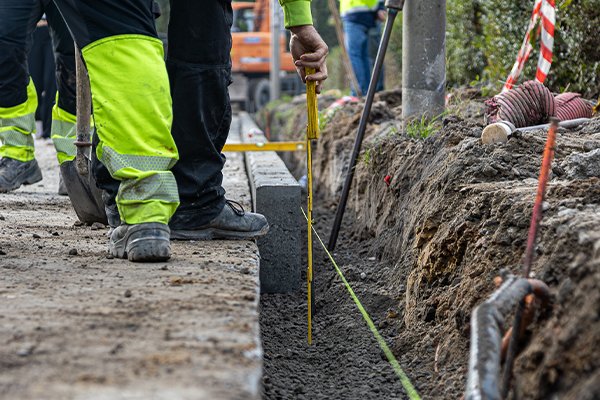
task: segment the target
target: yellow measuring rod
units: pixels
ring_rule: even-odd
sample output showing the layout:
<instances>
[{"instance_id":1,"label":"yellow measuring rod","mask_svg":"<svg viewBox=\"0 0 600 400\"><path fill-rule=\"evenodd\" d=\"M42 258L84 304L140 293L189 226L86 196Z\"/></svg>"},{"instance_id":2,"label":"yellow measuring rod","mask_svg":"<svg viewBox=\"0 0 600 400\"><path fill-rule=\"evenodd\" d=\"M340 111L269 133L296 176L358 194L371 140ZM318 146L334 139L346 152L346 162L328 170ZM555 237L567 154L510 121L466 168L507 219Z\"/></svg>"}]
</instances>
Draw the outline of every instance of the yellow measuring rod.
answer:
<instances>
[{"instance_id":1,"label":"yellow measuring rod","mask_svg":"<svg viewBox=\"0 0 600 400\"><path fill-rule=\"evenodd\" d=\"M269 151L292 152L305 150L307 144L303 141L283 141L281 142L272 142L250 143L226 143L223 149L223 152L237 152L260 151Z\"/></svg>"},{"instance_id":2,"label":"yellow measuring rod","mask_svg":"<svg viewBox=\"0 0 600 400\"><path fill-rule=\"evenodd\" d=\"M316 91L316 82L312 81L306 81L307 97L307 109L308 117L306 141L307 161L307 190L308 194L307 207L307 214L308 228L307 232L308 246L307 289L308 321L308 344L312 345L312 304L314 300L312 291L313 277L313 251L312 228L313 220L312 216L313 200L313 184L312 163L311 140L318 139L319 135L318 110L318 105ZM311 68L306 68L306 75L315 74L315 70Z\"/></svg>"}]
</instances>

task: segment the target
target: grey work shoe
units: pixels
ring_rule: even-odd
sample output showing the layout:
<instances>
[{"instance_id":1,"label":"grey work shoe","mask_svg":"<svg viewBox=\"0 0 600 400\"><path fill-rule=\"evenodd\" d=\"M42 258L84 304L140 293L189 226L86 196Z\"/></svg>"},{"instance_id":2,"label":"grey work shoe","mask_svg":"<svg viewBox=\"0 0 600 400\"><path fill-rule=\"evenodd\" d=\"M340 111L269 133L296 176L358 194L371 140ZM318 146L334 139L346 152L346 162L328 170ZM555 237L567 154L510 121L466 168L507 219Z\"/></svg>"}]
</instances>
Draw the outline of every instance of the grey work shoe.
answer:
<instances>
[{"instance_id":1,"label":"grey work shoe","mask_svg":"<svg viewBox=\"0 0 600 400\"><path fill-rule=\"evenodd\" d=\"M0 194L18 189L22 184L27 185L36 183L42 180L42 174L37 162L35 159L30 161L24 162L10 158L7 157L0 159Z\"/></svg>"},{"instance_id":2,"label":"grey work shoe","mask_svg":"<svg viewBox=\"0 0 600 400\"><path fill-rule=\"evenodd\" d=\"M226 205L218 216L205 225L195 229L175 229L171 230L171 239L182 240L199 240L228 239L237 240L252 239L266 235L269 229L268 223L266 219L263 215L249 212L245 212L240 204L231 200L227 200Z\"/></svg>"},{"instance_id":3,"label":"grey work shoe","mask_svg":"<svg viewBox=\"0 0 600 400\"><path fill-rule=\"evenodd\" d=\"M109 251L112 256L120 258L126 258L130 261L137 262L156 262L165 261L169 259L171 255L170 240L170 230L167 224L153 222L130 225L125 224L115 228L110 237Z\"/></svg>"}]
</instances>

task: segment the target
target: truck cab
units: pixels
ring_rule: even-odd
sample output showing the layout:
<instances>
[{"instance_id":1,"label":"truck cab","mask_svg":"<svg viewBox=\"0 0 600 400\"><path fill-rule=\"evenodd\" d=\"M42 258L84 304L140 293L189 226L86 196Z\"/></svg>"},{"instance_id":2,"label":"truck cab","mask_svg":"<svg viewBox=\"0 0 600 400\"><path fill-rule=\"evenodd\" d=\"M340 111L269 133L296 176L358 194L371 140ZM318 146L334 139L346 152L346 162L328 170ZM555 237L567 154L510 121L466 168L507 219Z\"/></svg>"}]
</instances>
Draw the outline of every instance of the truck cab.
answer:
<instances>
[{"instance_id":1,"label":"truck cab","mask_svg":"<svg viewBox=\"0 0 600 400\"><path fill-rule=\"evenodd\" d=\"M231 101L238 103L249 112L254 112L263 107L270 99L270 88L269 84L271 35L270 28L270 0L259 0L255 2L243 1L232 1L233 21L231 30L232 36L232 49L231 54L233 83L229 88ZM282 94L294 95L300 93L304 87L297 76L291 55L288 49L288 42L285 30L281 31L280 38L280 62L281 90Z\"/></svg>"}]
</instances>

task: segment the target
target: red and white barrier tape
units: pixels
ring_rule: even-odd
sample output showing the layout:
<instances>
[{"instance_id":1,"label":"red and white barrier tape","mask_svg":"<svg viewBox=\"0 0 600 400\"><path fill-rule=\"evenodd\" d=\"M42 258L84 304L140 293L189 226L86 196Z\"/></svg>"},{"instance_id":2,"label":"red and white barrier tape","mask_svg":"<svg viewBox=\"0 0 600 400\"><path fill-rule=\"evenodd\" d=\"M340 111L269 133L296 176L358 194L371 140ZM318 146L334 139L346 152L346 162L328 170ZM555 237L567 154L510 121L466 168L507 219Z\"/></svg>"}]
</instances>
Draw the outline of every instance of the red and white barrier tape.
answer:
<instances>
[{"instance_id":1,"label":"red and white barrier tape","mask_svg":"<svg viewBox=\"0 0 600 400\"><path fill-rule=\"evenodd\" d=\"M504 86L503 92L510 90L517 81L521 73L525 63L531 54L533 48L531 44L531 35L541 18L541 27L540 54L537 67L536 76L536 81L543 83L549 71L552 61L552 52L554 40L554 35L556 15L555 6L555 0L535 0L534 7L525 37L517 56L516 60Z\"/></svg>"}]
</instances>

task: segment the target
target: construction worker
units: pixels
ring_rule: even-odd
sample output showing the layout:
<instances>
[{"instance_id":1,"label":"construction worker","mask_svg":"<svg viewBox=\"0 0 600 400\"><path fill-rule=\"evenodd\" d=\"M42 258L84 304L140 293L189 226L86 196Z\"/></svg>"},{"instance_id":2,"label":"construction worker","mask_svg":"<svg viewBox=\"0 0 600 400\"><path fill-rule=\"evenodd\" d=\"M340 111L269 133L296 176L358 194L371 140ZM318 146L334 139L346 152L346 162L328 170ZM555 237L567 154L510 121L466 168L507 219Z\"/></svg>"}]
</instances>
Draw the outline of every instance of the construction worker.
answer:
<instances>
[{"instance_id":1,"label":"construction worker","mask_svg":"<svg viewBox=\"0 0 600 400\"><path fill-rule=\"evenodd\" d=\"M251 238L265 233L269 226L262 215L244 212L225 200L221 184L224 159L221 151L227 137L231 116L227 87L230 82L230 62L232 9L229 0L215 0L199 2L171 1L171 22L169 30L168 76L163 59L163 48L155 30L151 1L143 0L97 2L92 0L54 0L82 52L90 76L96 133L95 154L99 160L94 167L97 182L116 202L120 224L111 234L109 249L114 256L136 261L161 261L170 258L170 219L175 238ZM7 29L0 23L0 114L2 127L9 126L24 137L29 131L17 124L34 110L34 91L28 89L28 72L13 65L24 58L29 24L41 15L41 8L50 6L48 0L4 0L0 6L0 21L15 21L16 29ZM303 78L320 82L327 77L325 62L327 47L311 24L310 0L279 0L284 8L285 23L292 31L291 47L297 69ZM2 97L7 87L4 83L4 68L13 68L21 77L11 84L20 95ZM17 158L21 153L2 152L2 162L26 164L32 160L33 145L26 157ZM19 184L32 183L41 178L23 173L25 177ZM304 77L304 67L316 67L317 73ZM111 178L118 180L118 189ZM19 57L4 57L7 53Z\"/></svg>"},{"instance_id":2,"label":"construction worker","mask_svg":"<svg viewBox=\"0 0 600 400\"><path fill-rule=\"evenodd\" d=\"M386 17L386 13L383 0L340 0L340 13L342 18L345 38L344 37L345 45L360 91L364 95L367 93L374 64L374 58L380 38L380 25L379 21L384 21ZM377 91L383 90L383 73L382 73L376 87ZM351 87L352 95L355 96L357 92L356 88Z\"/></svg>"}]
</instances>

